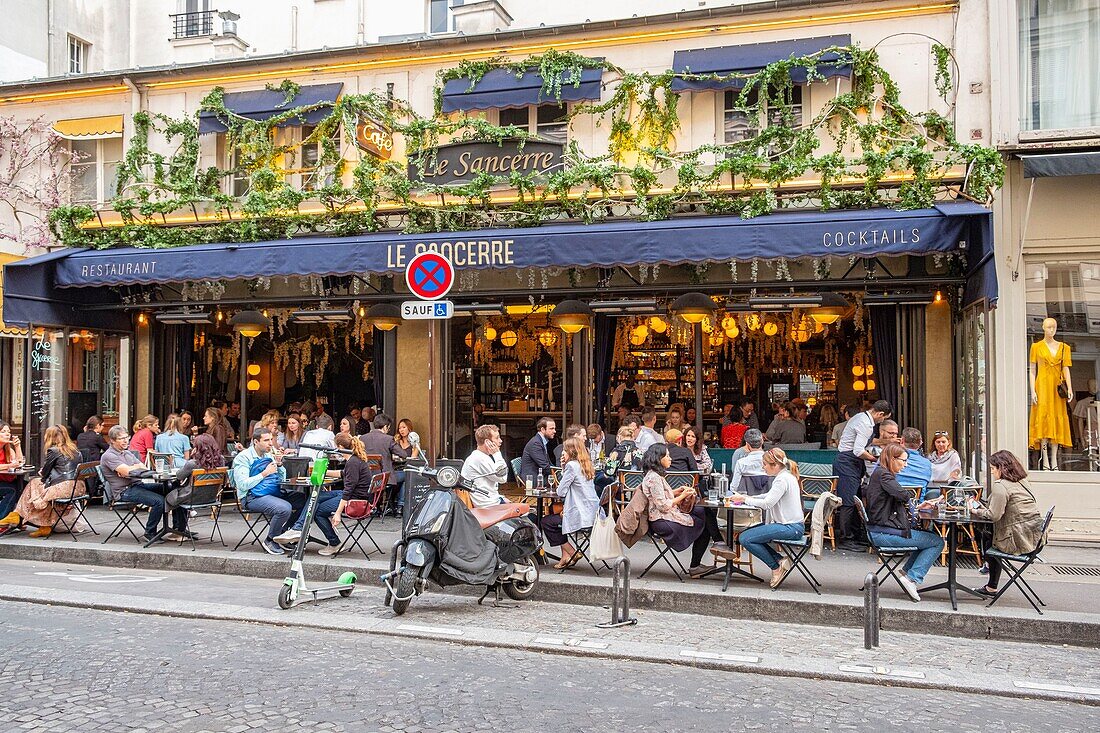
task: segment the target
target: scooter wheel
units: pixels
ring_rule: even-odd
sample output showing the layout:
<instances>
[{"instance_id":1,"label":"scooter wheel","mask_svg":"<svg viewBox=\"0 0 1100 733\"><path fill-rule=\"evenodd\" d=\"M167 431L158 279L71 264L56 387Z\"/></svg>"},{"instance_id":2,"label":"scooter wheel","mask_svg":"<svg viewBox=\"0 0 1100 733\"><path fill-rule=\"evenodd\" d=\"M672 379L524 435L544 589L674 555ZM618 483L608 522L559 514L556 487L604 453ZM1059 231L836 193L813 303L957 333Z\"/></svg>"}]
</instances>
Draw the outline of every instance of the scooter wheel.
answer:
<instances>
[{"instance_id":1,"label":"scooter wheel","mask_svg":"<svg viewBox=\"0 0 1100 733\"><path fill-rule=\"evenodd\" d=\"M291 594L291 587L285 584L281 589L278 596L278 604L280 608L285 610L291 608L293 604L290 594Z\"/></svg>"},{"instance_id":2,"label":"scooter wheel","mask_svg":"<svg viewBox=\"0 0 1100 733\"><path fill-rule=\"evenodd\" d=\"M538 582L539 574L539 569L537 564L531 558L527 558L525 564L530 564L535 569L535 579L529 582L523 582L515 581L504 584L503 589L506 595L514 600L521 601L529 600L533 595Z\"/></svg>"},{"instance_id":3,"label":"scooter wheel","mask_svg":"<svg viewBox=\"0 0 1100 733\"><path fill-rule=\"evenodd\" d=\"M406 567L399 577L395 592L392 606L396 615L400 615L404 614L408 607L415 592L415 586L417 574L414 568Z\"/></svg>"},{"instance_id":4,"label":"scooter wheel","mask_svg":"<svg viewBox=\"0 0 1100 733\"><path fill-rule=\"evenodd\" d=\"M340 596L346 598L352 594L353 588L352 586L347 586L349 587L339 589Z\"/></svg>"}]
</instances>

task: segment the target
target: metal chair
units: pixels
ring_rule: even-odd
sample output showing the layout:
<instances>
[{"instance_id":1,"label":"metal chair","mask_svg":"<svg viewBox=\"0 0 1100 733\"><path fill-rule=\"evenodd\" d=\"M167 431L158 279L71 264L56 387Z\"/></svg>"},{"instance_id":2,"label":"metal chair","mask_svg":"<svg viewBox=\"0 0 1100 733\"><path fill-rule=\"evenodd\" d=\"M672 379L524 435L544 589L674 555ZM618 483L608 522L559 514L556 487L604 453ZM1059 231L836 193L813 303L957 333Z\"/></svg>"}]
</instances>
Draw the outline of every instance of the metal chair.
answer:
<instances>
[{"instance_id":1,"label":"metal chair","mask_svg":"<svg viewBox=\"0 0 1100 733\"><path fill-rule=\"evenodd\" d=\"M1034 563L1045 546L1045 542L1041 539L1035 549L1028 553L1018 555L1006 553L991 547L986 554L990 557L997 558L1002 564L1008 579L986 606L989 607L1002 597L1009 588L1015 585L1038 613L1042 616L1042 610L1038 607L1046 605L1034 590L1023 577L1023 573ZM1054 507L1050 508L1044 518L1041 531L1041 538L1045 538L1050 526L1054 512Z\"/></svg>"},{"instance_id":2,"label":"metal chair","mask_svg":"<svg viewBox=\"0 0 1100 733\"><path fill-rule=\"evenodd\" d=\"M126 529L139 544L146 542L130 526L131 522L138 518L138 503L124 500L114 494L112 487L105 479L101 465L96 464L95 469L97 475L104 490L104 495L107 501L107 505L118 518L119 522L103 541L103 545L119 535Z\"/></svg>"},{"instance_id":3,"label":"metal chair","mask_svg":"<svg viewBox=\"0 0 1100 733\"><path fill-rule=\"evenodd\" d=\"M675 551L660 537L651 531L646 535L657 551L658 555L638 576L640 581L657 563L663 560L680 582L684 581L684 576L687 572ZM638 471L622 471L618 473L620 484L620 497L617 502L624 506L629 503L634 491L640 488L645 473ZM687 485L694 486L698 478L698 474L687 472L671 472L665 476L670 485L676 488ZM676 486L671 482L676 480Z\"/></svg>"},{"instance_id":4,"label":"metal chair","mask_svg":"<svg viewBox=\"0 0 1100 733\"><path fill-rule=\"evenodd\" d=\"M232 551L236 551L251 535L253 538L248 544L253 545L262 539L261 532L270 525L270 520L263 512L251 511L251 512L242 506L239 496L234 491L234 498L237 509L246 525L246 531L242 537L234 547ZM253 519L249 518L252 514L256 517Z\"/></svg>"},{"instance_id":5,"label":"metal chair","mask_svg":"<svg viewBox=\"0 0 1100 733\"><path fill-rule=\"evenodd\" d=\"M384 553L369 531L369 527L375 517L374 511L379 505L383 499L389 475L383 471L372 475L369 487L370 497L367 501L366 511L364 515L356 518L348 518L345 513L341 517L341 524L348 534L340 546L338 552L344 552L350 545L357 548L363 553L365 558L369 559L369 553L360 541L364 537L370 541L380 553Z\"/></svg>"},{"instance_id":6,"label":"metal chair","mask_svg":"<svg viewBox=\"0 0 1100 733\"><path fill-rule=\"evenodd\" d=\"M829 492L835 495L837 491L838 476L800 476L799 480L803 507L807 522L810 520L815 504L822 493ZM825 540L829 542L834 552L836 547L833 518L831 515L826 522L823 534Z\"/></svg>"},{"instance_id":7,"label":"metal chair","mask_svg":"<svg viewBox=\"0 0 1100 733\"><path fill-rule=\"evenodd\" d=\"M520 476L520 472L522 459L521 457L515 457L509 460L509 464L514 478L517 484L521 489L525 489L526 485L523 478Z\"/></svg>"},{"instance_id":8,"label":"metal chair","mask_svg":"<svg viewBox=\"0 0 1100 733\"><path fill-rule=\"evenodd\" d=\"M821 594L820 588L821 584L804 563L804 559L810 548L810 541L808 536L804 534L799 540L774 540L773 544L777 545L781 551L791 563L791 567L786 571L778 583L774 586L773 590L778 590L794 570L798 570L807 581L812 589L819 595Z\"/></svg>"},{"instance_id":9,"label":"metal chair","mask_svg":"<svg viewBox=\"0 0 1100 733\"><path fill-rule=\"evenodd\" d=\"M190 480L192 491L190 499L179 505L179 508L189 512L204 509L211 509L214 523L211 531L210 542L214 542L214 534L217 533L223 547L227 546L222 535L219 524L220 516L222 491L228 480L228 468L223 467L211 470L198 468L193 470ZM195 537L190 537L193 552L196 548Z\"/></svg>"},{"instance_id":10,"label":"metal chair","mask_svg":"<svg viewBox=\"0 0 1100 733\"><path fill-rule=\"evenodd\" d=\"M865 507L861 499L857 496L854 501L863 522L867 540L871 549L881 562L881 566L876 571L874 576L881 581L880 577L884 569L893 578L903 592L907 592L902 584L900 579L896 572L900 565L912 554L920 550L914 546L892 547L880 547L873 540L869 529L867 529L869 521Z\"/></svg>"},{"instance_id":11,"label":"metal chair","mask_svg":"<svg viewBox=\"0 0 1100 733\"><path fill-rule=\"evenodd\" d=\"M51 503L51 507L54 514L54 520L51 525L51 536L55 533L59 525L70 534L73 541L77 541L77 535L72 531L78 521L83 520L95 535L99 534L92 523L88 520L84 512L89 500L87 489L89 479L97 477L98 462L86 462L78 465L72 490L68 497L54 499ZM75 508L76 514L71 523L64 519L70 507ZM77 495L77 485L82 485L85 489L84 493Z\"/></svg>"}]
</instances>

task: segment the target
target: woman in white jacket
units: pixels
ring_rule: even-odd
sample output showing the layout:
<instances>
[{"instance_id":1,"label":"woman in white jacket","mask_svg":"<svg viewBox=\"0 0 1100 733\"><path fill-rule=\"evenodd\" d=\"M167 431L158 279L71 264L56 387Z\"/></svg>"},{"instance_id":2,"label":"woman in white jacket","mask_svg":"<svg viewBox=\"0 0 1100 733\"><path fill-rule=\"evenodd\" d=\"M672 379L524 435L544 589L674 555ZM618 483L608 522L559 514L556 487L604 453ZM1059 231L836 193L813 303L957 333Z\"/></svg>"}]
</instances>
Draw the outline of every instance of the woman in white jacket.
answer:
<instances>
[{"instance_id":1,"label":"woman in white jacket","mask_svg":"<svg viewBox=\"0 0 1100 733\"><path fill-rule=\"evenodd\" d=\"M569 542L568 536L581 530L589 529L593 526L599 503L594 484L595 472L583 438L573 437L564 441L562 453L563 471L555 492L565 500L562 514L543 517L542 528L550 546L561 546L561 560L555 567L561 569L571 567L582 557Z\"/></svg>"},{"instance_id":2,"label":"woman in white jacket","mask_svg":"<svg viewBox=\"0 0 1100 733\"><path fill-rule=\"evenodd\" d=\"M738 541L743 548L772 568L771 587L776 587L790 566L790 561L778 553L769 543L775 540L795 540L803 537L805 532L804 515L797 470L781 448L773 448L765 453L762 462L765 472L773 478L770 490L763 496L732 495L734 502L761 508L767 512L767 523L751 527L740 534Z\"/></svg>"}]
</instances>

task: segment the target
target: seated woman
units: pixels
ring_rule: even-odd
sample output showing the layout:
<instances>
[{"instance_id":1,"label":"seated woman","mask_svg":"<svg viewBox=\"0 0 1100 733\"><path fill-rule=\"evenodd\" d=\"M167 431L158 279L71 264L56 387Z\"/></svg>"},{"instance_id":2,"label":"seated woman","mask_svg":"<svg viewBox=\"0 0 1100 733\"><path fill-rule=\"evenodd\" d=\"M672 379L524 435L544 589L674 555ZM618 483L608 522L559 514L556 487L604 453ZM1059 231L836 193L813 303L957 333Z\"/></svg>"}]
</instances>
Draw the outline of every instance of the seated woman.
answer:
<instances>
[{"instance_id":1,"label":"seated woman","mask_svg":"<svg viewBox=\"0 0 1100 733\"><path fill-rule=\"evenodd\" d=\"M564 508L562 514L545 516L540 523L549 545L561 548L561 561L553 567L560 569L573 567L582 556L569 542L568 536L578 531L592 528L599 504L595 491L594 480L595 472L583 438L571 437L563 443L562 460L564 466L556 490L558 496L564 498Z\"/></svg>"},{"instance_id":2,"label":"seated woman","mask_svg":"<svg viewBox=\"0 0 1100 733\"><path fill-rule=\"evenodd\" d=\"M777 586L791 566L789 559L780 555L769 543L775 540L797 540L805 535L805 518L796 468L781 448L773 448L764 453L762 465L767 475L773 477L769 493L758 496L749 496L737 493L733 494L734 502L764 509L767 513L767 523L756 525L740 533L738 542L747 551L764 562L772 570L771 587Z\"/></svg>"},{"instance_id":3,"label":"seated woman","mask_svg":"<svg viewBox=\"0 0 1100 733\"><path fill-rule=\"evenodd\" d=\"M931 483L936 484L944 484L962 477L962 466L960 457L957 451L952 448L950 439L946 431L937 431L934 436L933 443L933 449L928 455L932 470ZM939 488L928 487L922 494L922 500L930 499L941 493Z\"/></svg>"},{"instance_id":4,"label":"seated woman","mask_svg":"<svg viewBox=\"0 0 1100 733\"><path fill-rule=\"evenodd\" d=\"M192 493L191 478L195 469L212 470L225 466L223 455L214 438L206 433L195 438L187 460L182 463L176 472L178 487L169 493L166 498L166 505L174 510L180 506L191 501ZM172 530L179 535L196 538L195 535L187 530L187 512L182 512L182 524Z\"/></svg>"},{"instance_id":5,"label":"seated woman","mask_svg":"<svg viewBox=\"0 0 1100 733\"><path fill-rule=\"evenodd\" d=\"M911 528L909 507L910 493L897 482L896 474L904 468L908 460L908 454L902 445L891 444L884 447L878 461L879 465L871 474L864 489L864 499L870 537L876 545L884 548L897 547L917 547L918 551L909 555L903 567L905 573L899 577L901 585L913 601L920 601L917 586L922 583L929 569L939 556L944 546L943 540L935 533Z\"/></svg>"},{"instance_id":6,"label":"seated woman","mask_svg":"<svg viewBox=\"0 0 1100 733\"><path fill-rule=\"evenodd\" d=\"M86 488L82 481L76 481L76 475L81 455L76 445L70 438L65 426L53 425L46 430L44 436L44 461L39 477L34 478L25 488L14 510L0 521L0 529L12 529L28 524L35 526L36 530L30 533L29 537L48 537L58 516L55 512L52 503L56 499L65 499L86 494ZM63 514L65 521L62 527L73 524L71 516L76 510L70 505ZM74 533L86 532L87 526L73 526Z\"/></svg>"},{"instance_id":7,"label":"seated woman","mask_svg":"<svg viewBox=\"0 0 1100 733\"><path fill-rule=\"evenodd\" d=\"M16 475L9 472L21 468L25 463L18 436L14 436L8 423L0 420L0 516L6 517L15 507L17 500L17 492Z\"/></svg>"},{"instance_id":8,"label":"seated woman","mask_svg":"<svg viewBox=\"0 0 1100 733\"><path fill-rule=\"evenodd\" d=\"M667 545L677 552L692 546L691 575L698 575L701 568L701 561L709 546L710 536L705 531L705 516L703 506L695 505L688 514L681 510L681 506L695 495L694 487L672 489L665 478L672 461L666 444L657 443L648 448L643 459L642 467L645 474L640 489L648 499L648 515L651 533L663 539Z\"/></svg>"},{"instance_id":9,"label":"seated woman","mask_svg":"<svg viewBox=\"0 0 1100 733\"><path fill-rule=\"evenodd\" d=\"M370 491L373 474L368 464L366 451L358 436L347 438L336 436L337 447L350 449L354 452L345 462L343 472L343 490L338 493L338 501L331 513L330 525L333 530L340 526L341 518L351 501L370 501L375 498ZM334 549L327 548L320 550L321 555L334 555L339 551L338 547Z\"/></svg>"},{"instance_id":10,"label":"seated woman","mask_svg":"<svg viewBox=\"0 0 1100 733\"><path fill-rule=\"evenodd\" d=\"M991 546L1002 552L1017 555L1023 555L1031 552L1043 541L1042 532L1043 520L1028 482L1026 472L1017 458L1011 452L1002 450L990 455L989 464L993 480L986 504L970 499L971 513L975 516L993 521ZM988 571L988 583L973 589L979 594L991 597L996 595L1003 566L999 557L986 556Z\"/></svg>"},{"instance_id":11,"label":"seated woman","mask_svg":"<svg viewBox=\"0 0 1100 733\"><path fill-rule=\"evenodd\" d=\"M341 508L345 491L341 489L320 490L312 522L323 532L328 545L317 552L323 556L334 556L340 551L343 542L334 530L339 524L337 513ZM352 459L366 461L366 451L358 436L340 432L335 437L336 448L353 451L349 460L340 464L341 468L337 471L329 470L326 476L348 480L347 466ZM307 506L303 506L295 522L288 530L273 538L276 543L287 545L295 544L300 540L305 527ZM352 480L359 481L358 476L353 476Z\"/></svg>"},{"instance_id":12,"label":"seated woman","mask_svg":"<svg viewBox=\"0 0 1100 733\"><path fill-rule=\"evenodd\" d=\"M701 439L697 430L694 426L688 425L683 432L683 445L691 451L697 465L698 469L704 473L709 473L713 468L713 461L709 455L707 448Z\"/></svg>"}]
</instances>

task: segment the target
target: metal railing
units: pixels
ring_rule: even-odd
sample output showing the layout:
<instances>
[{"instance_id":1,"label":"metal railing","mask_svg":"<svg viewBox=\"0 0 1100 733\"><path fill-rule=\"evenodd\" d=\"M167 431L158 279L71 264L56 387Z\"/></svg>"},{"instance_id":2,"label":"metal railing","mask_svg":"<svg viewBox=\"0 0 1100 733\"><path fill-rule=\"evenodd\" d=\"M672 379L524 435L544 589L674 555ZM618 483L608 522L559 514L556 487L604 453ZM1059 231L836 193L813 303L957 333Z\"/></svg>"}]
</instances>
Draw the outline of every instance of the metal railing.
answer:
<instances>
[{"instance_id":1,"label":"metal railing","mask_svg":"<svg viewBox=\"0 0 1100 733\"><path fill-rule=\"evenodd\" d=\"M173 26L173 39L207 36L214 34L214 22L218 13L216 9L174 14L170 14Z\"/></svg>"}]
</instances>

